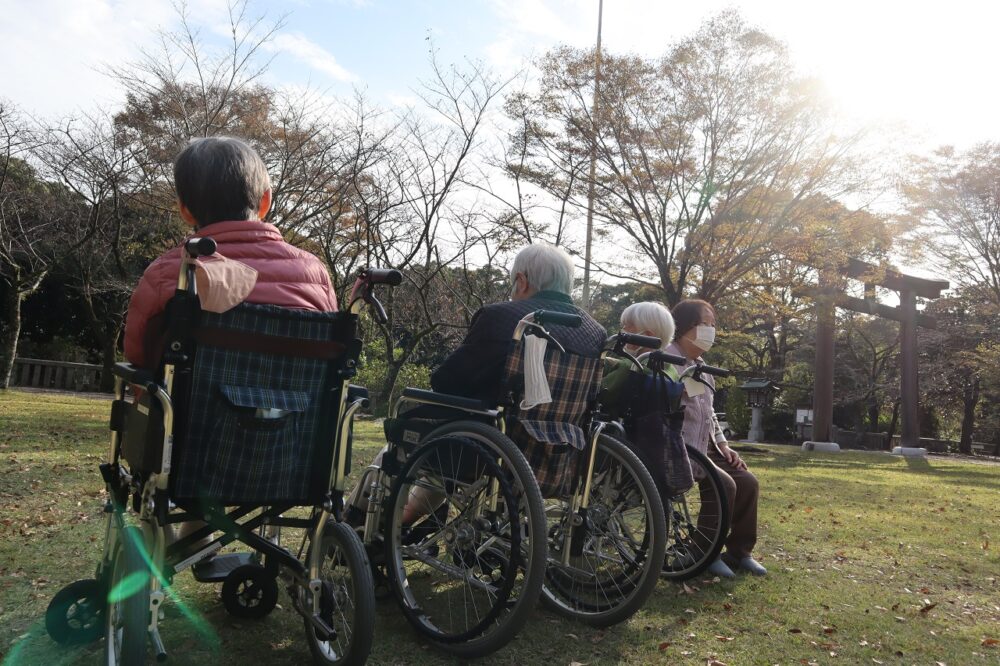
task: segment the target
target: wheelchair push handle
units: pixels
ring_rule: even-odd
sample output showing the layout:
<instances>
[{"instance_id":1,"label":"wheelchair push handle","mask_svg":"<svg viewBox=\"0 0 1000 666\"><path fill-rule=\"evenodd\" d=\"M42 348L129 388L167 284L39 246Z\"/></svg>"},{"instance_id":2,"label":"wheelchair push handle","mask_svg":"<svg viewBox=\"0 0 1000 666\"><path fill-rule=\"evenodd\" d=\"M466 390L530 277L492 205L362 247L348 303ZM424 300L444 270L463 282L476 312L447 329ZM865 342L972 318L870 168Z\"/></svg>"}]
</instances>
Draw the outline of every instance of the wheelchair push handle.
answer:
<instances>
[{"instance_id":1,"label":"wheelchair push handle","mask_svg":"<svg viewBox=\"0 0 1000 666\"><path fill-rule=\"evenodd\" d=\"M214 255L217 249L217 245L215 240L209 237L194 237L185 241L184 245L186 253L189 257L194 258L201 256L209 256Z\"/></svg>"},{"instance_id":2,"label":"wheelchair push handle","mask_svg":"<svg viewBox=\"0 0 1000 666\"><path fill-rule=\"evenodd\" d=\"M380 268L364 268L358 271L356 280L351 293L349 310L354 314L358 314L364 304L370 305L374 311L376 319L382 324L388 323L388 317L383 305L374 294L374 286L381 284L392 286L397 286L402 283L403 275L399 270Z\"/></svg>"},{"instance_id":3,"label":"wheelchair push handle","mask_svg":"<svg viewBox=\"0 0 1000 666\"><path fill-rule=\"evenodd\" d=\"M547 310L539 310L534 312L534 322L542 326L549 325L558 325L573 328L577 328L581 326L583 320L581 316L577 314Z\"/></svg>"},{"instance_id":4,"label":"wheelchair push handle","mask_svg":"<svg viewBox=\"0 0 1000 666\"><path fill-rule=\"evenodd\" d=\"M712 366L705 364L698 364L695 371L695 375L706 374L718 377L728 377L731 373L728 369Z\"/></svg>"},{"instance_id":5,"label":"wheelchair push handle","mask_svg":"<svg viewBox=\"0 0 1000 666\"><path fill-rule=\"evenodd\" d=\"M545 328L545 324L554 324L569 327L579 327L582 322L582 317L576 314L544 310L536 310L525 315L516 326L512 337L514 341L519 341L526 335L533 335L547 340L563 353L566 353L565 347Z\"/></svg>"},{"instance_id":6,"label":"wheelchair push handle","mask_svg":"<svg viewBox=\"0 0 1000 666\"><path fill-rule=\"evenodd\" d=\"M403 277L402 272L396 269L374 268L368 268L359 277L366 278L369 284L384 284L390 286L397 286L401 284Z\"/></svg>"},{"instance_id":7,"label":"wheelchair push handle","mask_svg":"<svg viewBox=\"0 0 1000 666\"><path fill-rule=\"evenodd\" d=\"M617 336L617 344L621 346L631 345L643 348L648 348L656 350L661 346L662 342L660 338L652 336L648 336L623 332L619 332Z\"/></svg>"},{"instance_id":8,"label":"wheelchair push handle","mask_svg":"<svg viewBox=\"0 0 1000 666\"><path fill-rule=\"evenodd\" d=\"M650 354L650 359L653 362L668 363L675 365L685 365L689 362L685 357L657 350Z\"/></svg>"}]
</instances>

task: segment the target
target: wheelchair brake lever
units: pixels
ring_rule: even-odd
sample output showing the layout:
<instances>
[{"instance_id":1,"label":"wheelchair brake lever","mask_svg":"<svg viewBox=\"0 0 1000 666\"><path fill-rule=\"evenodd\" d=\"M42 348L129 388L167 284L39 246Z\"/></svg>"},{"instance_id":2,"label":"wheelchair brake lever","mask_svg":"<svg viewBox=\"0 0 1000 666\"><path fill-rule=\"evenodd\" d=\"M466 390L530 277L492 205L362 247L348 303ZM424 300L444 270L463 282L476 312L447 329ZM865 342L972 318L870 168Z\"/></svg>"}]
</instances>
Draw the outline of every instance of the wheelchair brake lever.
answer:
<instances>
[{"instance_id":1,"label":"wheelchair brake lever","mask_svg":"<svg viewBox=\"0 0 1000 666\"><path fill-rule=\"evenodd\" d=\"M364 299L375 311L376 318L383 325L388 323L388 317L383 305L370 291L365 295Z\"/></svg>"},{"instance_id":2,"label":"wheelchair brake lever","mask_svg":"<svg viewBox=\"0 0 1000 666\"><path fill-rule=\"evenodd\" d=\"M566 351L562 344L551 335L545 328L538 324L531 322L526 322L524 327L523 334L526 335L535 335L543 338L554 344L559 349L561 353L566 353Z\"/></svg>"}]
</instances>

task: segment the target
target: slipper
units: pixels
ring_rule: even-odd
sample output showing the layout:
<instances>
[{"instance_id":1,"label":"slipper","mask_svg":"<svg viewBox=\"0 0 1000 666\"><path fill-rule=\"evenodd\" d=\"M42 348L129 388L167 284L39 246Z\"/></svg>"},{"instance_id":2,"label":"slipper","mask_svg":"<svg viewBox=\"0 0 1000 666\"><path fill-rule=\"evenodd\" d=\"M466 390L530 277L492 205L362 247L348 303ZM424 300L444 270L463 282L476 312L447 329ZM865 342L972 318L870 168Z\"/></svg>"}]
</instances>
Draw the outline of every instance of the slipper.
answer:
<instances>
[{"instance_id":1,"label":"slipper","mask_svg":"<svg viewBox=\"0 0 1000 666\"><path fill-rule=\"evenodd\" d=\"M707 571L713 575L730 579L735 578L735 574L726 563L721 560L723 559L717 559L708 566Z\"/></svg>"}]
</instances>

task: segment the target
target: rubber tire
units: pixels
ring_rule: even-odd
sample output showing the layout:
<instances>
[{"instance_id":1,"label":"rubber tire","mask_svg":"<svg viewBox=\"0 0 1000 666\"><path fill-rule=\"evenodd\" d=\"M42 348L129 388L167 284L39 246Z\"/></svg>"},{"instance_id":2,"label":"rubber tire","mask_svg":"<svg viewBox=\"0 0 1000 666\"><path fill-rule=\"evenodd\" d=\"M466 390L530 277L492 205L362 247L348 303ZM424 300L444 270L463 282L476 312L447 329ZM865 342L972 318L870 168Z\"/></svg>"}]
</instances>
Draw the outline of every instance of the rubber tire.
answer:
<instances>
[{"instance_id":1,"label":"rubber tire","mask_svg":"<svg viewBox=\"0 0 1000 666\"><path fill-rule=\"evenodd\" d=\"M235 617L243 619L261 619L269 614L276 606L278 598L278 585L275 577L262 566L258 564L245 564L236 568L227 575L223 582L221 593L222 601L228 613ZM240 600L240 585L246 581L251 579L255 581L259 592L259 603L255 606L247 606Z\"/></svg>"},{"instance_id":2,"label":"rubber tire","mask_svg":"<svg viewBox=\"0 0 1000 666\"><path fill-rule=\"evenodd\" d=\"M69 584L58 592L48 605L45 615L45 625L50 638L63 645L78 645L92 642L100 638L103 628L104 616L107 594L97 579L82 579ZM95 605L93 625L82 627L71 626L68 621L68 612L82 600Z\"/></svg>"},{"instance_id":3,"label":"rubber tire","mask_svg":"<svg viewBox=\"0 0 1000 666\"><path fill-rule=\"evenodd\" d=\"M122 625L121 658L118 663L124 666L134 666L144 664L146 660L150 614L150 600L149 585L145 584L141 589L130 595L121 602ZM145 544L140 528L133 526L128 526L121 529L112 562L110 595L117 583L129 576L139 574L144 571L151 576L145 559L139 548L139 544ZM110 622L113 616L110 606L105 609L105 664L115 664L113 650ZM124 572L117 576L120 567Z\"/></svg>"},{"instance_id":4,"label":"rubber tire","mask_svg":"<svg viewBox=\"0 0 1000 666\"><path fill-rule=\"evenodd\" d=\"M598 446L614 452L636 481L647 498L647 524L651 525L652 541L646 563L647 570L627 601L608 610L595 613L586 613L574 611L554 602L547 590L543 590L542 599L543 605L557 614L597 627L606 627L618 624L628 619L641 609L655 589L660 574L666 546L666 520L661 499L654 480L641 460L627 445L612 437L602 434L598 441Z\"/></svg>"},{"instance_id":5,"label":"rubber tire","mask_svg":"<svg viewBox=\"0 0 1000 666\"><path fill-rule=\"evenodd\" d=\"M547 539L534 537L531 541L531 557L534 565L526 568L520 595L502 627L486 636L460 643L445 643L438 641L431 641L437 648L463 659L474 659L490 655L506 645L516 636L532 616L544 583L544 573L547 551ZM504 449L503 458L508 462L515 477L521 484L529 514L529 535L545 535L545 518L543 501L535 476L523 454L513 441L494 427L474 421L459 421L441 426L427 435L422 442L429 444L435 440L464 433L472 434L489 441L499 449ZM414 628L420 631L403 604L403 597L397 575L391 563L391 554L387 552L389 579L397 599ZM394 481L387 506L392 508L412 460L417 457L415 451ZM386 518L386 535L391 534L393 526L389 524L393 517L389 514ZM391 539L386 537L386 549L391 548ZM539 526L538 530L532 530L530 526Z\"/></svg>"},{"instance_id":6,"label":"rubber tire","mask_svg":"<svg viewBox=\"0 0 1000 666\"><path fill-rule=\"evenodd\" d=\"M705 571L718 557L723 547L730 528L730 522L729 507L726 495L726 491L717 468L706 455L690 445L686 445L687 453L690 458L696 460L706 471L712 483L718 490L720 506L720 517L721 529L703 559L691 568L680 572L661 572L661 576L667 580L674 582L683 582L696 577ZM698 481L687 492L700 492ZM668 538L670 530L668 525Z\"/></svg>"},{"instance_id":7,"label":"rubber tire","mask_svg":"<svg viewBox=\"0 0 1000 666\"><path fill-rule=\"evenodd\" d=\"M376 602L371 567L364 546L355 530L345 523L341 523L329 520L324 528L321 539L333 541L338 545L351 575L355 605L355 616L352 640L347 653L342 658L335 660L326 659L309 619L304 617L304 626L307 637L307 641L315 663L333 666L360 666L366 662L371 651L374 639Z\"/></svg>"}]
</instances>

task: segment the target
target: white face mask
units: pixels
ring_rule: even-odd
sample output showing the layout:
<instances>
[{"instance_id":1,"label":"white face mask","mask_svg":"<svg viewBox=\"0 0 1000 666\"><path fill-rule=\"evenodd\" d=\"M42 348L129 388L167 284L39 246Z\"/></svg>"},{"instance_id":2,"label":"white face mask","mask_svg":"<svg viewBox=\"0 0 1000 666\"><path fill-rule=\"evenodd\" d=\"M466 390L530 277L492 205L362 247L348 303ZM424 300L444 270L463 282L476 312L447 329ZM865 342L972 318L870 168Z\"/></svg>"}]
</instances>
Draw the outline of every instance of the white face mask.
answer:
<instances>
[{"instance_id":1,"label":"white face mask","mask_svg":"<svg viewBox=\"0 0 1000 666\"><path fill-rule=\"evenodd\" d=\"M696 335L692 342L698 348L705 352L709 351L714 346L716 330L713 326L700 325L696 327Z\"/></svg>"}]
</instances>

